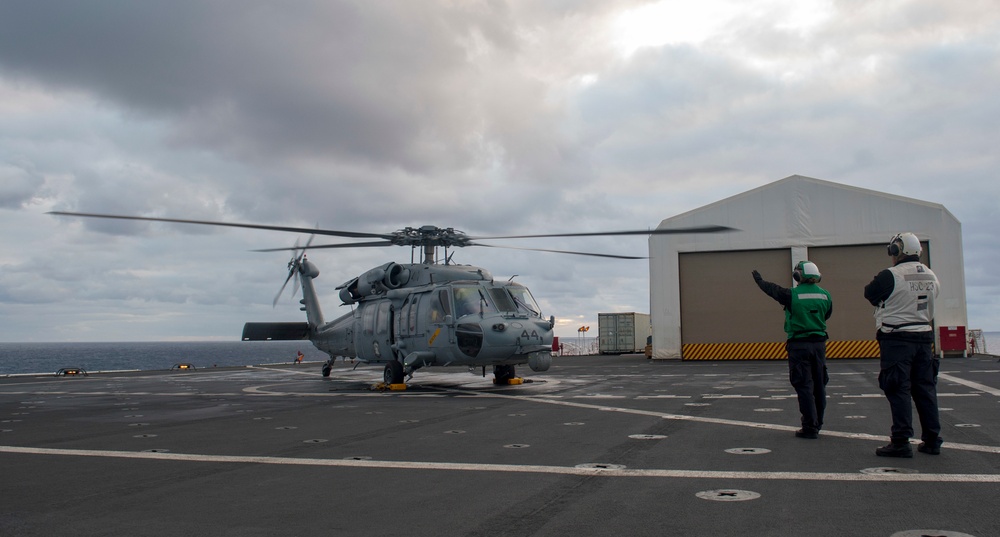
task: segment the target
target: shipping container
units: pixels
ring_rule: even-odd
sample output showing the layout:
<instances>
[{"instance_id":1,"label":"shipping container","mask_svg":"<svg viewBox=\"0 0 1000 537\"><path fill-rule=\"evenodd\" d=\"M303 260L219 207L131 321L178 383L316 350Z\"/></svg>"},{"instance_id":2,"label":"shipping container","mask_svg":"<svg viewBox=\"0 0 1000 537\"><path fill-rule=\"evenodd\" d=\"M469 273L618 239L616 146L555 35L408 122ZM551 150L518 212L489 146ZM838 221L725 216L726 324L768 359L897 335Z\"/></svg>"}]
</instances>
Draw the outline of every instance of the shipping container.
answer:
<instances>
[{"instance_id":1,"label":"shipping container","mask_svg":"<svg viewBox=\"0 0 1000 537\"><path fill-rule=\"evenodd\" d=\"M598 313L599 337L599 354L620 354L644 352L647 339L651 334L650 314L629 312L625 313Z\"/></svg>"}]
</instances>

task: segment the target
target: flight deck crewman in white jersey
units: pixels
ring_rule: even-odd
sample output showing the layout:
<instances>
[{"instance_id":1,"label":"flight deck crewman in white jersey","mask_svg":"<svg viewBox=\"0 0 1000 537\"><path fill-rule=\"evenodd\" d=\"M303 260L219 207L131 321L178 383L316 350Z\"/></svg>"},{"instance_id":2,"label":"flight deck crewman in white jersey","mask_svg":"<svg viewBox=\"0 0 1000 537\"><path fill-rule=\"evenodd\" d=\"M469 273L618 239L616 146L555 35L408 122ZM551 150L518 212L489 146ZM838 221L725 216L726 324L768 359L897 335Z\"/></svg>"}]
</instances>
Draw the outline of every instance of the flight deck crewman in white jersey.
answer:
<instances>
[{"instance_id":1,"label":"flight deck crewman in white jersey","mask_svg":"<svg viewBox=\"0 0 1000 537\"><path fill-rule=\"evenodd\" d=\"M918 260L922 249L919 239L913 233L901 233L893 237L888 246L888 253L893 259L895 265L878 273L864 289L864 296L875 308L875 317L881 358L879 384L889 402L892 419L890 434L891 443L875 450L878 456L908 458L914 456L908 441L914 435L911 400L916 407L920 422L922 443L917 447L920 452L935 455L939 454L941 445L939 413L936 386L940 362L932 352L934 309L934 302L939 292L939 283L935 274Z\"/></svg>"}]
</instances>

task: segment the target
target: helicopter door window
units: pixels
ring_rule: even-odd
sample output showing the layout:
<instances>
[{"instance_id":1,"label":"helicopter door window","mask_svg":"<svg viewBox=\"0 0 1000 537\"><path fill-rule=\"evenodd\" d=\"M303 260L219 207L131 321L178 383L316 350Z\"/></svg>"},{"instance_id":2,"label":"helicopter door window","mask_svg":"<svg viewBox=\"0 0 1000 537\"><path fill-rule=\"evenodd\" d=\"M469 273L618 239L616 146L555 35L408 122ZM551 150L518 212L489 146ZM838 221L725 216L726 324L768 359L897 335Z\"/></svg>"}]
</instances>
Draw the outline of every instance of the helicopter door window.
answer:
<instances>
[{"instance_id":1,"label":"helicopter door window","mask_svg":"<svg viewBox=\"0 0 1000 537\"><path fill-rule=\"evenodd\" d=\"M388 333L389 329L391 312L390 308L391 304L387 301L382 301L378 307L378 314L376 324L376 330L377 334L384 335Z\"/></svg>"},{"instance_id":2,"label":"helicopter door window","mask_svg":"<svg viewBox=\"0 0 1000 537\"><path fill-rule=\"evenodd\" d=\"M396 311L395 329L397 330L399 336L410 336L408 320L410 305L408 296L403 305Z\"/></svg>"},{"instance_id":3,"label":"helicopter door window","mask_svg":"<svg viewBox=\"0 0 1000 537\"><path fill-rule=\"evenodd\" d=\"M368 307L364 309L362 321L363 321L363 334L370 336L374 334L375 317L376 309L373 307Z\"/></svg>"},{"instance_id":4,"label":"helicopter door window","mask_svg":"<svg viewBox=\"0 0 1000 537\"><path fill-rule=\"evenodd\" d=\"M440 289L438 294L439 304L441 305L444 315L446 316L451 314L450 300L447 289Z\"/></svg>"},{"instance_id":5,"label":"helicopter door window","mask_svg":"<svg viewBox=\"0 0 1000 537\"><path fill-rule=\"evenodd\" d=\"M443 323L446 313L441 301L441 294L428 294L425 303L427 307L427 317L431 323Z\"/></svg>"},{"instance_id":6,"label":"helicopter door window","mask_svg":"<svg viewBox=\"0 0 1000 537\"><path fill-rule=\"evenodd\" d=\"M417 335L417 322L418 306L420 299L420 295L413 295L410 303L407 317L408 327L408 333L411 335Z\"/></svg>"}]
</instances>

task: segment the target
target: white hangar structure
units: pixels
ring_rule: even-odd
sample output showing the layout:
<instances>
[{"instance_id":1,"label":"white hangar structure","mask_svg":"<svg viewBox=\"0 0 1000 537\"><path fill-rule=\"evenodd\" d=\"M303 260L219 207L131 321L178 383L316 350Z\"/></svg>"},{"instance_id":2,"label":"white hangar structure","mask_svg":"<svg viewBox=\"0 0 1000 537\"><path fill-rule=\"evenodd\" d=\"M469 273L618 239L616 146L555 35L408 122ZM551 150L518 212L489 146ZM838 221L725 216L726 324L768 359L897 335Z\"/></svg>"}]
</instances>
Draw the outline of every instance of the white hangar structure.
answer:
<instances>
[{"instance_id":1,"label":"white hangar structure","mask_svg":"<svg viewBox=\"0 0 1000 537\"><path fill-rule=\"evenodd\" d=\"M653 333L652 358L695 360L755 359L786 359L783 307L758 289L751 274L756 268L766 280L792 288L792 269L799 260L815 261L823 276L820 285L831 293L834 306L828 328L827 358L878 357L873 308L863 297L863 288L877 273L891 264L886 245L896 233L910 231L919 237L923 245L922 261L934 270L940 281L940 294L935 304L936 334L945 334L944 346L939 337L936 348L945 350L953 335L961 330L963 342L967 318L961 224L943 205L795 175L662 221L659 229L719 224L739 230L727 233L683 235L654 235L649 238L650 312Z\"/></svg>"}]
</instances>

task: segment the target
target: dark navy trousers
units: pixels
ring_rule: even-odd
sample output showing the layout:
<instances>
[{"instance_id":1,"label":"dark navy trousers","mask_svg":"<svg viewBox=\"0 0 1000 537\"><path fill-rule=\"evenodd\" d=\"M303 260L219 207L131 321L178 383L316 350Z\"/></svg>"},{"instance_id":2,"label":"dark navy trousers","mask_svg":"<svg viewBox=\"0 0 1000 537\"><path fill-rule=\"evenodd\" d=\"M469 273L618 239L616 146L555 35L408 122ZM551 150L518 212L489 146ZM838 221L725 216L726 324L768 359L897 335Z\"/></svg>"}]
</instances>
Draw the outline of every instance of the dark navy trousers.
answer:
<instances>
[{"instance_id":1,"label":"dark navy trousers","mask_svg":"<svg viewBox=\"0 0 1000 537\"><path fill-rule=\"evenodd\" d=\"M819 431L822 427L826 404L826 385L829 379L827 372L825 355L826 345L825 341L815 342L789 340L785 343L789 362L789 380L796 392L801 416L802 428L807 431Z\"/></svg>"},{"instance_id":2,"label":"dark navy trousers","mask_svg":"<svg viewBox=\"0 0 1000 537\"><path fill-rule=\"evenodd\" d=\"M916 407L921 427L921 439L926 442L936 442L940 433L940 426L936 387L940 361L932 352L930 343L898 340L879 340L881 357L880 364L879 385L889 402L892 417L891 438L896 442L913 437L912 408Z\"/></svg>"}]
</instances>

